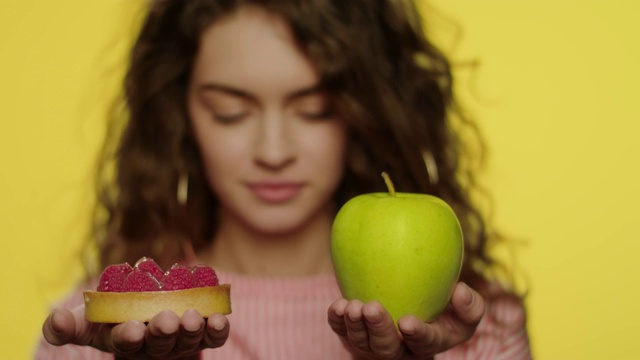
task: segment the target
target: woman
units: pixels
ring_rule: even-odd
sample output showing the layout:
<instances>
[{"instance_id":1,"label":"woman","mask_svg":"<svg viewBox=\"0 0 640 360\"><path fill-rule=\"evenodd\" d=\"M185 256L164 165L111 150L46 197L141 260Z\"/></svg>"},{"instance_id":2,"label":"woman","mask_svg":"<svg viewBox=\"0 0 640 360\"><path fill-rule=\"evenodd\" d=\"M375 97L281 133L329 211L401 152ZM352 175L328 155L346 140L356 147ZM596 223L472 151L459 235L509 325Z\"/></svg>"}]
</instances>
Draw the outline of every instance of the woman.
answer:
<instances>
[{"instance_id":1,"label":"woman","mask_svg":"<svg viewBox=\"0 0 640 360\"><path fill-rule=\"evenodd\" d=\"M102 266L127 261L131 263L143 256L153 257L165 269L176 261L188 264L205 263L215 267L221 280L232 284L233 315L213 314L206 320L192 311L181 316L162 311L147 324L129 322L115 326L86 323L78 292L44 322L43 333L49 344L43 342L38 356L79 353L81 357L110 357L109 352L125 358L235 358L250 359L429 358L435 355L478 358L529 357L522 303L484 278L481 273L493 263L486 253L487 232L484 221L469 199L471 177L460 165L462 146L451 124L452 95L449 62L425 38L413 5L395 1L290 1L152 0L148 15L134 47L125 90L128 119L115 154L105 153L104 170L114 159L115 179L105 177L100 197L108 215L103 227L105 235L99 245ZM329 248L330 227L337 209L356 194L385 190L378 174L385 169L401 191L430 193L444 199L456 210L465 233L465 257L462 274L447 311L429 325L410 315L399 319L397 328L381 304L342 300L334 278Z\"/></svg>"}]
</instances>

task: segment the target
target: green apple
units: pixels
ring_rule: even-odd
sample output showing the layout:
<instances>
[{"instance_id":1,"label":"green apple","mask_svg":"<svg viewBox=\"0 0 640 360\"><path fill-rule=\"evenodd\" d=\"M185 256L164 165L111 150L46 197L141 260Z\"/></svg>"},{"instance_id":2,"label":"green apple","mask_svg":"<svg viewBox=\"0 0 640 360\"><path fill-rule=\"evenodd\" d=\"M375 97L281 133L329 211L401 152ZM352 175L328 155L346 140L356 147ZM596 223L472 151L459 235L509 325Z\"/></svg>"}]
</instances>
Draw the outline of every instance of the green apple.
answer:
<instances>
[{"instance_id":1,"label":"green apple","mask_svg":"<svg viewBox=\"0 0 640 360\"><path fill-rule=\"evenodd\" d=\"M412 314L424 321L430 321L437 317L447 306L460 274L464 249L462 231L457 217L449 205L441 199L426 194L406 193L396 193L387 175L383 173L390 193L373 193L356 196L347 202L339 211L334 221L331 238L331 254L342 295L348 299L357 299L365 302L376 300L382 304L397 323L398 318L406 314Z\"/></svg>"}]
</instances>

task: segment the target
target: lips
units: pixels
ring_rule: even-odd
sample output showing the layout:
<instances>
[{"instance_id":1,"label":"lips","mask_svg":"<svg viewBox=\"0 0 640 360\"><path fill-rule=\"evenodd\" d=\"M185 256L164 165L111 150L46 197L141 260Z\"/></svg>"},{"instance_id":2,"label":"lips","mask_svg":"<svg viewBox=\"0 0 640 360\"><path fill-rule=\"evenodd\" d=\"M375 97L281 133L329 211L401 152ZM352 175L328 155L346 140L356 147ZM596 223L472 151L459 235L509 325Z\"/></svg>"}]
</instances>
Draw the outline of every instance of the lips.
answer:
<instances>
[{"instance_id":1,"label":"lips","mask_svg":"<svg viewBox=\"0 0 640 360\"><path fill-rule=\"evenodd\" d=\"M256 183L250 183L249 188L254 195L259 199L264 202L277 204L289 201L297 196L303 187L303 183L291 182L260 182Z\"/></svg>"}]
</instances>

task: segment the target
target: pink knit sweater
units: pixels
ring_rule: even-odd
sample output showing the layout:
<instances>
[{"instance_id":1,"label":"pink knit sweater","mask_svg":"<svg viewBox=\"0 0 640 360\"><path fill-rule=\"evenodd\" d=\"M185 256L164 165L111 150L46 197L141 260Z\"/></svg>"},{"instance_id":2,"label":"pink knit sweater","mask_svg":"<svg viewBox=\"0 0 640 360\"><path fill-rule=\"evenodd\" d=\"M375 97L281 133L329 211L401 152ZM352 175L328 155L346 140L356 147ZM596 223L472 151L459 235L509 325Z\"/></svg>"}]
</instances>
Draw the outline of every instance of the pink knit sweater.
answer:
<instances>
[{"instance_id":1,"label":"pink knit sweater","mask_svg":"<svg viewBox=\"0 0 640 360\"><path fill-rule=\"evenodd\" d=\"M221 282L232 284L231 293L233 313L228 316L231 326L230 338L222 348L204 350L201 359L276 359L280 360L293 359L351 359L350 355L327 324L327 310L330 304L341 296L334 276L329 274L300 278L265 278L218 272ZM471 340L436 357L438 359L527 359L531 358L525 324L525 313L520 303L505 297L488 304L488 311ZM59 347L52 346L41 339L35 359L113 359L113 355L101 352L93 348L70 345ZM82 289L77 289L61 306L72 308L82 304Z\"/></svg>"}]
</instances>

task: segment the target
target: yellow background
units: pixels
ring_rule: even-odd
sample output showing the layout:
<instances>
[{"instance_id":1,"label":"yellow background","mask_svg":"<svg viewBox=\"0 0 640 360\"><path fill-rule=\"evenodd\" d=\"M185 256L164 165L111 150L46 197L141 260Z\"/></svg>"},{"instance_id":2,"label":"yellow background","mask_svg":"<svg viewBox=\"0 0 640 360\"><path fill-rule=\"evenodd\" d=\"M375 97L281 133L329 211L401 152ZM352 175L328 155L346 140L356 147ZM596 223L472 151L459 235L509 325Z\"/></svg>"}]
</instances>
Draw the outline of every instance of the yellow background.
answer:
<instances>
[{"instance_id":1,"label":"yellow background","mask_svg":"<svg viewBox=\"0 0 640 360\"><path fill-rule=\"evenodd\" d=\"M636 287L639 249L640 111L637 98L640 93L640 50L638 46L640 3L631 0L581 1L435 0L431 2L439 12L430 29L457 64L478 60L476 71L460 66L458 88L466 105L480 123L490 147L490 161L483 180L489 185L496 203L494 220L504 231L522 240L513 258L528 280L529 329L535 357L542 359L636 359L640 350L638 335L640 292ZM0 252L4 258L0 278L1 294L0 359L30 358L48 307L72 287L82 273L77 253L87 229L91 200L91 165L103 128L103 120L109 98L121 77L122 62L139 1L128 0L74 1L0 0Z\"/></svg>"}]
</instances>

